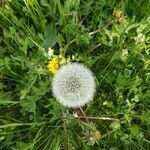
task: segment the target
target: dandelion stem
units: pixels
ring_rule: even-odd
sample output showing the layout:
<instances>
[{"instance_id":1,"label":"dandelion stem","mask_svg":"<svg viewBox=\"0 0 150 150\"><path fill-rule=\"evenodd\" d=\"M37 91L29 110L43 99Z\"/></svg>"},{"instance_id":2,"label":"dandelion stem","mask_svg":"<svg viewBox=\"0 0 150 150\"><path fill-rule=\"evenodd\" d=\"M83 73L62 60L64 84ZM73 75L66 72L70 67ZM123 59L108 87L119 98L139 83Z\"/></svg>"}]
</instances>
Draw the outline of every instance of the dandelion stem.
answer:
<instances>
[{"instance_id":1,"label":"dandelion stem","mask_svg":"<svg viewBox=\"0 0 150 150\"><path fill-rule=\"evenodd\" d=\"M114 22L112 21L110 22L109 22L104 26L96 30L89 33L89 35L93 35L101 31L102 30L103 30L109 26Z\"/></svg>"},{"instance_id":2,"label":"dandelion stem","mask_svg":"<svg viewBox=\"0 0 150 150\"><path fill-rule=\"evenodd\" d=\"M94 47L89 50L90 52L96 49L102 45L100 43L98 44Z\"/></svg>"},{"instance_id":3,"label":"dandelion stem","mask_svg":"<svg viewBox=\"0 0 150 150\"><path fill-rule=\"evenodd\" d=\"M69 144L68 135L66 121L66 117L64 113L63 112L62 110L62 118L63 122L64 134L64 147L66 144L66 148L69 150Z\"/></svg>"},{"instance_id":4,"label":"dandelion stem","mask_svg":"<svg viewBox=\"0 0 150 150\"><path fill-rule=\"evenodd\" d=\"M89 121L85 113L81 107L79 107L80 110L84 117L87 122Z\"/></svg>"},{"instance_id":5,"label":"dandelion stem","mask_svg":"<svg viewBox=\"0 0 150 150\"><path fill-rule=\"evenodd\" d=\"M77 116L76 118L82 119L86 118L84 119L97 120L106 120L115 121L119 121L119 119L107 117L100 117L86 116Z\"/></svg>"}]
</instances>

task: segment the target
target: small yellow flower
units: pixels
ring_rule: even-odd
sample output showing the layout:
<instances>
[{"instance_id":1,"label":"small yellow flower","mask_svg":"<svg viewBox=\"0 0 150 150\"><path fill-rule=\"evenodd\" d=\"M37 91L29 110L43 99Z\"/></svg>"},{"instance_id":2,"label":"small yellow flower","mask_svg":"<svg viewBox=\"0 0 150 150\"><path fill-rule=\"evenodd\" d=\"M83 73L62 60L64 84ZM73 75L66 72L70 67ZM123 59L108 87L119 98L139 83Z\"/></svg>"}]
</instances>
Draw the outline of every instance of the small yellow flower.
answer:
<instances>
[{"instance_id":1,"label":"small yellow flower","mask_svg":"<svg viewBox=\"0 0 150 150\"><path fill-rule=\"evenodd\" d=\"M99 131L98 130L96 131L91 133L92 138L96 141L98 141L101 137L101 135Z\"/></svg>"},{"instance_id":2,"label":"small yellow flower","mask_svg":"<svg viewBox=\"0 0 150 150\"><path fill-rule=\"evenodd\" d=\"M114 10L112 15L117 18L120 18L121 14L122 16L122 11L118 9L116 10Z\"/></svg>"},{"instance_id":3,"label":"small yellow flower","mask_svg":"<svg viewBox=\"0 0 150 150\"><path fill-rule=\"evenodd\" d=\"M59 63L57 59L55 58L54 58L50 61L49 62L48 66L47 64L48 70L54 74L56 73L59 68Z\"/></svg>"}]
</instances>

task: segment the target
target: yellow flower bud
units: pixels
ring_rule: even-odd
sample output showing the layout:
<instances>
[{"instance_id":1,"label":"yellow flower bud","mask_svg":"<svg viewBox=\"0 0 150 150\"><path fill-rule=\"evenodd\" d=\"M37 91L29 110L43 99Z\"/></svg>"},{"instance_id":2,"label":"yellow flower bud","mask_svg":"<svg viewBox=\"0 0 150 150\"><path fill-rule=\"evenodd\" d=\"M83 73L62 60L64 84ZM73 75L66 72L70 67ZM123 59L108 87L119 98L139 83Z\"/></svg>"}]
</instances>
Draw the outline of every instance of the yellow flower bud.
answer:
<instances>
[{"instance_id":1,"label":"yellow flower bud","mask_svg":"<svg viewBox=\"0 0 150 150\"><path fill-rule=\"evenodd\" d=\"M121 14L122 16L122 11L118 9L119 10L114 10L112 15L117 18L120 18Z\"/></svg>"},{"instance_id":2,"label":"yellow flower bud","mask_svg":"<svg viewBox=\"0 0 150 150\"><path fill-rule=\"evenodd\" d=\"M98 130L96 131L91 133L92 138L96 141L100 140L101 136L100 132Z\"/></svg>"}]
</instances>

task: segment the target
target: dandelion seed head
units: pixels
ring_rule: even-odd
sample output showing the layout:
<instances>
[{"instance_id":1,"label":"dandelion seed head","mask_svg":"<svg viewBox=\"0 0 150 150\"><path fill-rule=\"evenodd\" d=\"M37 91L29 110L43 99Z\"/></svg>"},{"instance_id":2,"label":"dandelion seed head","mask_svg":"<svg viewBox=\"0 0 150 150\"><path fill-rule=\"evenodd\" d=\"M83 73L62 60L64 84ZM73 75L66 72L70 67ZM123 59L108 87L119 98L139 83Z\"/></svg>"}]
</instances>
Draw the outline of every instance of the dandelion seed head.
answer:
<instances>
[{"instance_id":1,"label":"dandelion seed head","mask_svg":"<svg viewBox=\"0 0 150 150\"><path fill-rule=\"evenodd\" d=\"M52 83L52 87L53 93L56 98L59 102L65 106L70 107L79 107L84 105L89 102L93 98L95 90L95 82L93 74L87 67L82 64L76 63L71 63L61 67L56 73L54 76Z\"/></svg>"}]
</instances>

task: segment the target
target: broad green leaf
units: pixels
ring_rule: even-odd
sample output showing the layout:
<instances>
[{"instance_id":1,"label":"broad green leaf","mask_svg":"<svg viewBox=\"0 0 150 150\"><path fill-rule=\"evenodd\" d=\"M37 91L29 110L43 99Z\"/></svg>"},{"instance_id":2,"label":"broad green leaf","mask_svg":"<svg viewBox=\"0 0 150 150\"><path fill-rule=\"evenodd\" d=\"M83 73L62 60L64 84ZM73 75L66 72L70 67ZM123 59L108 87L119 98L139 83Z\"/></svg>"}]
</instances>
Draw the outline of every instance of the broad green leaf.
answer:
<instances>
[{"instance_id":1,"label":"broad green leaf","mask_svg":"<svg viewBox=\"0 0 150 150\"><path fill-rule=\"evenodd\" d=\"M64 40L65 41L62 35L63 34L58 34L57 40L60 47L64 46L63 45Z\"/></svg>"},{"instance_id":2,"label":"broad green leaf","mask_svg":"<svg viewBox=\"0 0 150 150\"><path fill-rule=\"evenodd\" d=\"M52 23L50 24L46 27L46 29L44 35L44 48L47 52L48 50L49 47L53 47L56 43L57 41L57 37L56 28L54 24Z\"/></svg>"}]
</instances>

